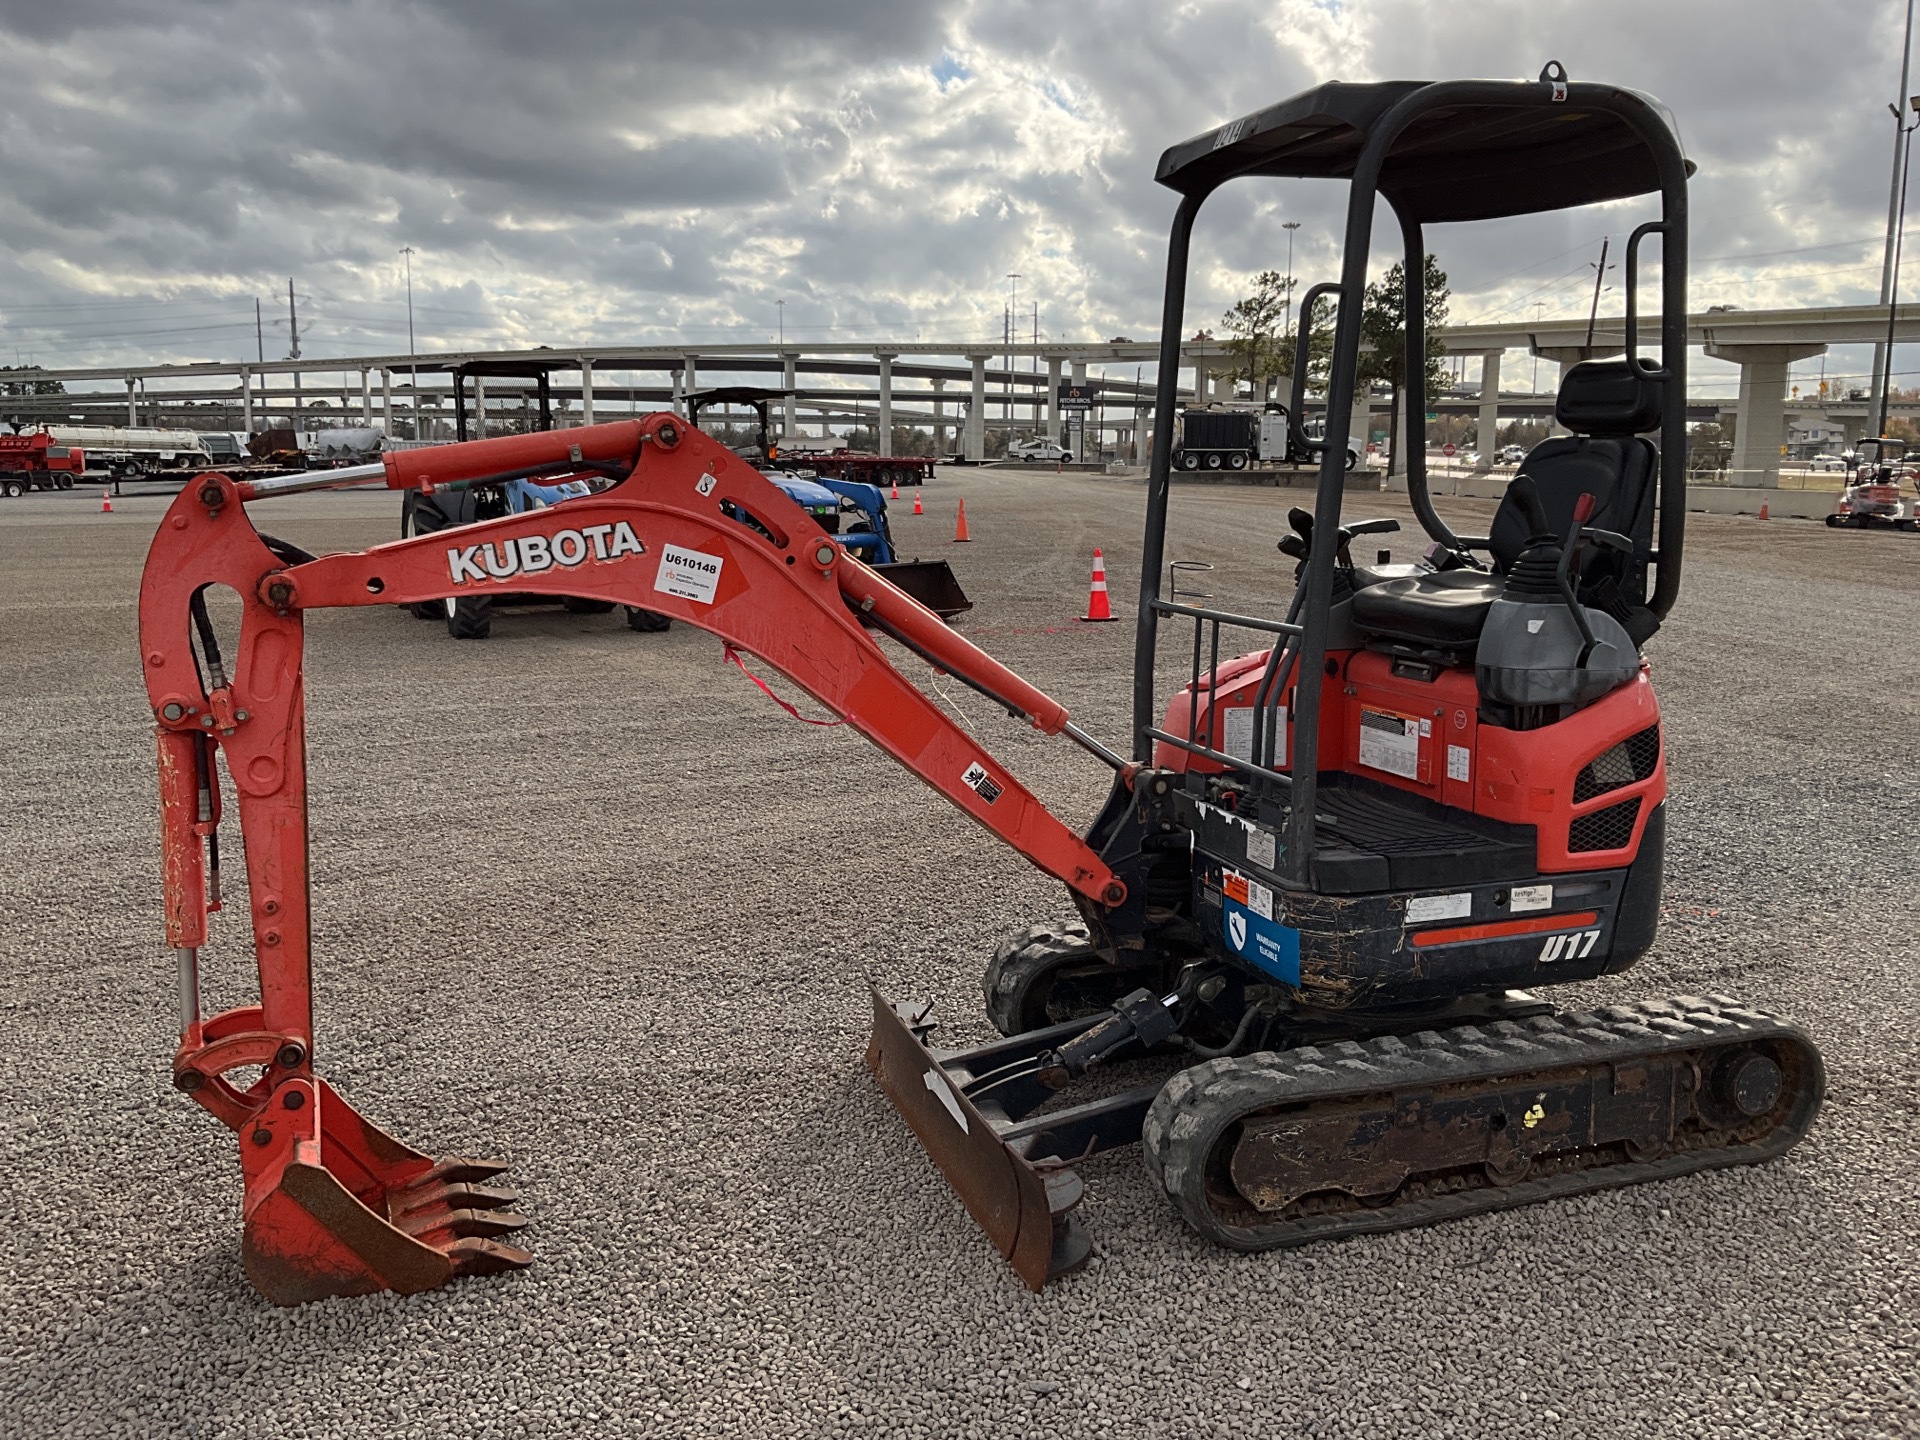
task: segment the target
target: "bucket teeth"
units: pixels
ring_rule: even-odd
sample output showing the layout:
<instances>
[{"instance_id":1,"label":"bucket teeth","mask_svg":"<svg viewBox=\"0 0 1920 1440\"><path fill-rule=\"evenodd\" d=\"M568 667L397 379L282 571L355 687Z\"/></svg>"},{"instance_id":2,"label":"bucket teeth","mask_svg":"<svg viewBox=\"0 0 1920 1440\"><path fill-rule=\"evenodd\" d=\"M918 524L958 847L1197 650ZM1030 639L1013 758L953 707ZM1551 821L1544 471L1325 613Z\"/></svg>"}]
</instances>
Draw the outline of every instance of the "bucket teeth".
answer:
<instances>
[{"instance_id":1,"label":"bucket teeth","mask_svg":"<svg viewBox=\"0 0 1920 1440\"><path fill-rule=\"evenodd\" d=\"M403 1233L452 1255L469 1244L516 1232L531 1224L528 1218L508 1208L519 1198L515 1189L475 1183L499 1175L507 1168L503 1163L460 1157L442 1159L403 1188L388 1193L389 1222ZM521 1268L531 1260L516 1259L527 1253L511 1246L482 1247L472 1253L494 1257L485 1263L495 1268ZM458 1273L482 1273L469 1269Z\"/></svg>"},{"instance_id":2,"label":"bucket teeth","mask_svg":"<svg viewBox=\"0 0 1920 1440\"><path fill-rule=\"evenodd\" d=\"M461 1208L398 1216L392 1222L396 1228L426 1243L434 1243L429 1237L442 1233L463 1237L485 1237L514 1233L531 1224L530 1218L509 1210L474 1208Z\"/></svg>"},{"instance_id":3,"label":"bucket teeth","mask_svg":"<svg viewBox=\"0 0 1920 1440\"><path fill-rule=\"evenodd\" d=\"M410 1182L410 1187L421 1187L444 1183L458 1183L487 1180L505 1172L509 1167L508 1162L459 1156L448 1156L440 1159L427 1171Z\"/></svg>"},{"instance_id":4,"label":"bucket teeth","mask_svg":"<svg viewBox=\"0 0 1920 1440\"><path fill-rule=\"evenodd\" d=\"M528 1268L534 1262L530 1251L478 1236L472 1236L457 1240L445 1250L455 1276L487 1275Z\"/></svg>"},{"instance_id":5,"label":"bucket teeth","mask_svg":"<svg viewBox=\"0 0 1920 1440\"><path fill-rule=\"evenodd\" d=\"M508 1188L459 1183L434 1185L423 1188L414 1185L390 1193L388 1210L396 1222L407 1215L429 1212L436 1209L487 1208L497 1209L510 1205L517 1200L519 1191Z\"/></svg>"}]
</instances>

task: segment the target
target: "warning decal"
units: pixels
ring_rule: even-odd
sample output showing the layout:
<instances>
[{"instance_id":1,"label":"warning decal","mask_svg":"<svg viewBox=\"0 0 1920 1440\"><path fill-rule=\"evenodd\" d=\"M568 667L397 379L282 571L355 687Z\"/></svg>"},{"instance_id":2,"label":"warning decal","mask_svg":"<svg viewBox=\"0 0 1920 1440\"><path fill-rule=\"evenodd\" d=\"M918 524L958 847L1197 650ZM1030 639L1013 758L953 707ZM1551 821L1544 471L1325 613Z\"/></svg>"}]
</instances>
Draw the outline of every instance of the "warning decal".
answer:
<instances>
[{"instance_id":1,"label":"warning decal","mask_svg":"<svg viewBox=\"0 0 1920 1440\"><path fill-rule=\"evenodd\" d=\"M993 780L983 765L975 761L963 772L962 781L979 795L985 803L992 805L1003 792L1002 787Z\"/></svg>"},{"instance_id":2,"label":"warning decal","mask_svg":"<svg viewBox=\"0 0 1920 1440\"><path fill-rule=\"evenodd\" d=\"M1358 742L1358 760L1361 765L1408 779L1417 779L1419 775L1420 722L1389 712L1361 709Z\"/></svg>"}]
</instances>

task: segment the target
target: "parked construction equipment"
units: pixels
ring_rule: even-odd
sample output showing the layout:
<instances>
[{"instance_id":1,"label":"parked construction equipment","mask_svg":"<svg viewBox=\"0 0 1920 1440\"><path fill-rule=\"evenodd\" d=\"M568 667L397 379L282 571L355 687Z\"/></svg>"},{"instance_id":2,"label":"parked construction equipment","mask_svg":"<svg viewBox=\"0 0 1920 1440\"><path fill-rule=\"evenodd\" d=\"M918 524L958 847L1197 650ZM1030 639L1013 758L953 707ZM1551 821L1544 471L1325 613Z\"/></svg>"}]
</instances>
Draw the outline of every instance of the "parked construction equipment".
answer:
<instances>
[{"instance_id":1,"label":"parked construction equipment","mask_svg":"<svg viewBox=\"0 0 1920 1440\"><path fill-rule=\"evenodd\" d=\"M529 1262L495 1164L414 1152L366 1122L316 1074L312 1007L302 644L307 610L531 590L652 606L768 663L1065 887L1080 917L1009 936L986 969L986 1009L1005 1039L967 1052L931 1048L929 1005L895 1005L875 991L869 1066L987 1234L1035 1288L1087 1258L1075 1161L1141 1140L1149 1174L1188 1223L1222 1245L1254 1250L1405 1226L1776 1156L1806 1132L1823 1095L1820 1054L1798 1028L1718 996L1559 1013L1514 987L1586 980L1627 969L1654 941L1660 912L1667 770L1658 709L1640 650L1679 596L1685 518L1686 164L1666 114L1639 93L1571 81L1553 64L1534 82L1328 84L1167 151L1158 177L1181 195L1170 244L1157 414L1174 414L1190 229L1207 195L1246 174L1351 180L1341 295L1363 291L1377 191L1394 209L1408 253L1406 374L1421 377L1424 227L1657 194L1662 212L1626 242L1626 360L1574 366L1556 410L1571 435L1536 446L1485 537L1457 536L1433 509L1419 448L1408 456L1409 499L1432 544L1420 565L1356 562L1351 542L1397 523L1342 520L1343 451L1360 339L1359 305L1340 307L1316 508L1292 512L1279 550L1297 563L1281 616L1236 614L1162 598L1172 432L1158 433L1149 477L1129 758L1082 731L1062 706L969 643L861 561L734 452L670 415L393 455L358 470L253 482L203 475L178 496L154 539L141 589L141 654L159 734L166 920L181 983L175 1083L241 1136L247 1272L277 1302L429 1285ZM314 559L256 531L248 506L271 496L358 482L415 489L440 484L617 476L604 493L438 535ZM1083 833L1070 828L897 667L869 627L1047 735L1064 735L1115 772L1110 798ZM209 1017L198 1007L198 959L216 906L222 765L238 798L261 1002ZM1659 356L1640 355L1636 266L1649 235L1662 246ZM1129 1057L1173 1071L1148 1083L1073 1094L1079 1079ZM243 598L238 643L216 636L201 595L219 583ZM1154 693L1164 625L1189 681L1167 706ZM1267 648L1220 660L1223 631L1255 635Z\"/></svg>"},{"instance_id":2,"label":"parked construction equipment","mask_svg":"<svg viewBox=\"0 0 1920 1440\"><path fill-rule=\"evenodd\" d=\"M1825 518L1829 527L1920 529L1920 500L1910 500L1900 492L1902 480L1914 481L1916 473L1908 460L1906 441L1888 437L1871 437L1860 440L1834 511Z\"/></svg>"},{"instance_id":3,"label":"parked construction equipment","mask_svg":"<svg viewBox=\"0 0 1920 1440\"><path fill-rule=\"evenodd\" d=\"M0 433L0 497L14 498L33 490L68 490L86 470L86 457L82 447L63 444L44 431Z\"/></svg>"},{"instance_id":4,"label":"parked construction equipment","mask_svg":"<svg viewBox=\"0 0 1920 1440\"><path fill-rule=\"evenodd\" d=\"M757 434L749 443L733 450L754 465L830 534L838 535L847 549L894 584L943 618L952 619L972 608L972 603L945 560L903 559L896 547L888 515L888 504L877 483L857 477L880 472L859 465L821 472L817 458L796 459L783 455L772 439L771 405L793 392L764 387L731 386L690 393L685 398L689 420L697 427L704 412L713 407L745 406L757 417ZM916 489L913 513L921 513L920 496ZM893 481L893 498L898 499L898 480Z\"/></svg>"}]
</instances>

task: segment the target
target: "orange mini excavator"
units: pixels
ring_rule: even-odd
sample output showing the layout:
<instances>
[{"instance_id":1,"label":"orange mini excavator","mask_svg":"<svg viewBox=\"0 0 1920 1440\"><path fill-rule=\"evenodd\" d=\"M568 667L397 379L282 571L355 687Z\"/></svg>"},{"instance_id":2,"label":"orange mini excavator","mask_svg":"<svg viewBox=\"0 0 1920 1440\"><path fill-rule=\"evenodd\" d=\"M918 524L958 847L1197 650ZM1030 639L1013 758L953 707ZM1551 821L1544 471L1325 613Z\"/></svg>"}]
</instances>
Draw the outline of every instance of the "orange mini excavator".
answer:
<instances>
[{"instance_id":1,"label":"orange mini excavator","mask_svg":"<svg viewBox=\"0 0 1920 1440\"><path fill-rule=\"evenodd\" d=\"M1631 90L1570 82L1556 63L1535 82L1328 84L1168 150L1158 178L1180 195L1170 246L1156 414L1173 416L1190 230L1206 197L1241 176L1337 178L1351 182L1324 452L1314 512L1293 511L1278 547L1295 565L1271 617L1200 608L1160 595L1172 431L1159 427L1149 480L1130 757L1082 732L1062 708L853 557L749 464L673 416L392 454L373 467L248 482L208 473L185 487L157 532L141 589L141 654L159 737L167 934L179 964L181 1027L174 1081L240 1137L247 1273L273 1301L424 1287L529 1263L495 1163L418 1154L374 1127L317 1075L312 1007L302 652L305 611L508 591L582 596L647 608L708 630L775 667L1066 888L1079 920L1024 930L1001 946L985 973L987 1011L1004 1038L968 1052L932 1049L927 1009L873 997L872 1070L979 1223L1035 1288L1087 1257L1074 1161L1134 1142L1179 1214L1216 1242L1248 1251L1404 1226L1779 1155L1807 1131L1824 1091L1819 1052L1796 1027L1717 995L1556 1012L1523 990L1621 972L1650 947L1658 926L1667 780L1659 715L1641 650L1678 597L1684 539L1686 164L1665 111ZM1395 523L1342 521L1344 454L1376 197L1386 198L1406 240L1408 375L1422 377L1422 228L1645 196L1661 207L1627 242L1626 357L1572 368L1557 402L1566 435L1534 448L1484 537L1458 536L1433 509L1418 448L1409 456L1409 498L1430 543L1420 564L1359 563L1351 542ZM592 474L616 482L591 498L356 552L313 557L255 530L250 507L273 495L353 483L419 489ZM1115 772L1111 798L1082 832L1061 821L895 666L903 650L964 681L1021 721L1072 740ZM237 795L261 1003L203 1016L197 960L217 907L221 769ZM1658 355L1641 355L1635 306L1640 248L1652 236L1663 252ZM223 648L204 601L208 585L232 586L244 603L237 639ZM1155 660L1174 627L1189 681L1166 705L1155 698ZM1075 1082L1124 1059L1154 1077L1133 1086ZM1223 659L1222 634L1252 636L1256 649Z\"/></svg>"}]
</instances>

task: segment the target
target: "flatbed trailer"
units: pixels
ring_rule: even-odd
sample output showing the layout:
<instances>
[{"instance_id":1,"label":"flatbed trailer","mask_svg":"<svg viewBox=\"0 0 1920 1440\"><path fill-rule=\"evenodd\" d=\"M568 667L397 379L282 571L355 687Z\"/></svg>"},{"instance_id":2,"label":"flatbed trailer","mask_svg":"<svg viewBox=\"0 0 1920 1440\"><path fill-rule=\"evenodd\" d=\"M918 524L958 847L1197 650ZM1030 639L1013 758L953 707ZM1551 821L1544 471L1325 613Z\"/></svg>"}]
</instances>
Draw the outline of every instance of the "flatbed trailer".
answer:
<instances>
[{"instance_id":1,"label":"flatbed trailer","mask_svg":"<svg viewBox=\"0 0 1920 1440\"><path fill-rule=\"evenodd\" d=\"M937 459L929 456L882 456L873 454L837 452L816 454L787 450L781 458L797 466L811 469L820 477L878 486L905 485L917 487L932 478Z\"/></svg>"}]
</instances>

